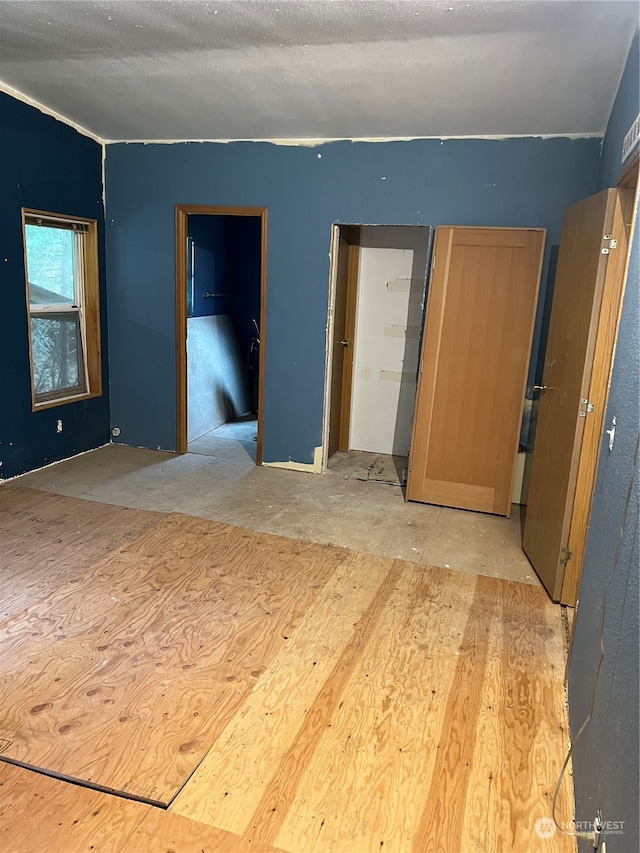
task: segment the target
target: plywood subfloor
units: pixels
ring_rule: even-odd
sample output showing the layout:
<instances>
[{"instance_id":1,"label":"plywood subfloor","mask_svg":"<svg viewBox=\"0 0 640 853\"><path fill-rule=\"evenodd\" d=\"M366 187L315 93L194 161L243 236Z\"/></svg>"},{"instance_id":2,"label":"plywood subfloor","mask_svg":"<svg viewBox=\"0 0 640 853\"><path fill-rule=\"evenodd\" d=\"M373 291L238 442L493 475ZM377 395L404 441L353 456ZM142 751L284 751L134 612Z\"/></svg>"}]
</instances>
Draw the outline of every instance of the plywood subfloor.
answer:
<instances>
[{"instance_id":1,"label":"plywood subfloor","mask_svg":"<svg viewBox=\"0 0 640 853\"><path fill-rule=\"evenodd\" d=\"M56 853L95 850L124 851L259 850L360 852L373 851L472 853L574 850L569 838L540 838L534 822L549 816L552 791L567 743L563 681L565 657L561 613L539 588L257 533L185 516L173 515L141 521L87 568L78 549L68 549L67 573L48 586L36 583L37 555L20 606L0 628L0 680L4 701L0 715L7 758L41 766L171 805L167 811L0 763L0 850L15 853L41 848ZM41 554L47 553L46 535L65 539L72 510L109 514L112 508L67 498L65 518L40 540ZM44 513L38 495L24 490L15 514L37 528ZM562 820L573 812L569 776L558 807ZM12 560L2 563L18 588L21 574Z\"/></svg>"},{"instance_id":2,"label":"plywood subfloor","mask_svg":"<svg viewBox=\"0 0 640 853\"><path fill-rule=\"evenodd\" d=\"M84 788L19 767L0 762L0 852L5 853L99 853L212 853L283 853L275 848L252 844L246 839L216 828L191 821L153 806Z\"/></svg>"},{"instance_id":3,"label":"plywood subfloor","mask_svg":"<svg viewBox=\"0 0 640 853\"><path fill-rule=\"evenodd\" d=\"M172 805L170 810L243 836L292 851L430 851L476 853L543 849L534 833L535 820L549 816L551 795L565 749L562 634L557 609L532 587L387 561L372 567L368 562L354 567L344 588L337 579L329 594L338 596L341 605L330 623L318 612L318 628L310 618L302 621L291 646L278 656ZM570 842L555 839L553 850L572 850Z\"/></svg>"},{"instance_id":4,"label":"plywood subfloor","mask_svg":"<svg viewBox=\"0 0 640 853\"><path fill-rule=\"evenodd\" d=\"M0 625L67 583L74 583L76 577L96 562L166 517L164 513L96 503L14 486L0 489L0 567L2 586L0 601Z\"/></svg>"},{"instance_id":5,"label":"plywood subfloor","mask_svg":"<svg viewBox=\"0 0 640 853\"><path fill-rule=\"evenodd\" d=\"M336 567L336 555L331 548L292 542L186 516L168 515L139 536L81 572L0 628L0 664L5 698L0 721L1 754L6 759L166 805L177 793L284 643ZM341 553L337 562L350 560L348 552Z\"/></svg>"}]
</instances>

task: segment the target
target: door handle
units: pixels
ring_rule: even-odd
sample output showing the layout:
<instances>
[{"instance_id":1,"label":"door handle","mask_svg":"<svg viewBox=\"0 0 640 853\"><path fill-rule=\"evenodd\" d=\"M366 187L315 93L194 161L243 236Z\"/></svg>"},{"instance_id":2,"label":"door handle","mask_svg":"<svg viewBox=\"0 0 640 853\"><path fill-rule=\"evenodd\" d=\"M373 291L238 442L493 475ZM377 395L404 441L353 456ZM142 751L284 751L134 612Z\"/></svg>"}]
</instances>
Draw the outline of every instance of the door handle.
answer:
<instances>
[{"instance_id":1,"label":"door handle","mask_svg":"<svg viewBox=\"0 0 640 853\"><path fill-rule=\"evenodd\" d=\"M349 341L344 339L343 338L340 342L343 347L348 347L349 345Z\"/></svg>"}]
</instances>

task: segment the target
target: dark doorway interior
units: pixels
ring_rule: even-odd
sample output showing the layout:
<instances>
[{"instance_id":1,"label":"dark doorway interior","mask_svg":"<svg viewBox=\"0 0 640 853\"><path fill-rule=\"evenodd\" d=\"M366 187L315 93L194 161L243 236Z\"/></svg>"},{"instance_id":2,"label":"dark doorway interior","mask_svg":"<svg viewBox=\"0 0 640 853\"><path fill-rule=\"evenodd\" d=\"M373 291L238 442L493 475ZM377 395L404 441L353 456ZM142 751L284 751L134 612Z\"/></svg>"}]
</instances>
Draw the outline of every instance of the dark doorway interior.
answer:
<instances>
[{"instance_id":1,"label":"dark doorway interior","mask_svg":"<svg viewBox=\"0 0 640 853\"><path fill-rule=\"evenodd\" d=\"M189 451L217 455L214 451L218 439L239 441L255 462L258 411L261 281L262 221L260 216L189 214L187 220L186 275L187 347L187 438Z\"/></svg>"}]
</instances>

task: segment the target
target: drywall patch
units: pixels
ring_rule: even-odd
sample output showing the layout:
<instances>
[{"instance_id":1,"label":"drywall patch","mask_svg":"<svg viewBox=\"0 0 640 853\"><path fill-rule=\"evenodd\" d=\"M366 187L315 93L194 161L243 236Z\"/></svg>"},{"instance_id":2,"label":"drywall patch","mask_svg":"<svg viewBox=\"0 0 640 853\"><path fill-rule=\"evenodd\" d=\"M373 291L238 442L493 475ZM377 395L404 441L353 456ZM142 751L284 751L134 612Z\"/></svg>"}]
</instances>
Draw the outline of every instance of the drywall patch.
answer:
<instances>
[{"instance_id":1,"label":"drywall patch","mask_svg":"<svg viewBox=\"0 0 640 853\"><path fill-rule=\"evenodd\" d=\"M412 285L422 286L425 281L421 279L404 277L405 278L396 278L393 280L387 282L387 290L390 292L400 292L404 293L411 292Z\"/></svg>"},{"instance_id":2,"label":"drywall patch","mask_svg":"<svg viewBox=\"0 0 640 853\"><path fill-rule=\"evenodd\" d=\"M322 474L322 460L323 454L321 446L314 448L314 459L313 463L299 463L291 460L284 462L263 462L264 466L304 472L309 473Z\"/></svg>"},{"instance_id":3,"label":"drywall patch","mask_svg":"<svg viewBox=\"0 0 640 853\"><path fill-rule=\"evenodd\" d=\"M380 380L384 381L399 382L409 382L415 384L416 380L415 373L407 372L403 372L384 369L380 371Z\"/></svg>"},{"instance_id":4,"label":"drywall patch","mask_svg":"<svg viewBox=\"0 0 640 853\"><path fill-rule=\"evenodd\" d=\"M389 337L408 338L415 339L419 338L420 331L420 327L415 325L409 325L405 326L397 324L386 324L384 328L384 336Z\"/></svg>"}]
</instances>

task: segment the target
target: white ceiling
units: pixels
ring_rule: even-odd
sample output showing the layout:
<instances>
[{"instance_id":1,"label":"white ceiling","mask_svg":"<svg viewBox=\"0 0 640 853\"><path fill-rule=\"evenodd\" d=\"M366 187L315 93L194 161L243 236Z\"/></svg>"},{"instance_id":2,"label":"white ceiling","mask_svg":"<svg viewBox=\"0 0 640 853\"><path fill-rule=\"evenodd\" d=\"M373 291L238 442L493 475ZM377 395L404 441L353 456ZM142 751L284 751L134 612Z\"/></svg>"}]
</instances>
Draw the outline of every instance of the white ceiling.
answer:
<instances>
[{"instance_id":1,"label":"white ceiling","mask_svg":"<svg viewBox=\"0 0 640 853\"><path fill-rule=\"evenodd\" d=\"M366 138L450 136L601 134L605 128L638 17L638 3L621 0L491 0L208 0L0 0L0 81L45 105L106 140Z\"/></svg>"}]
</instances>

